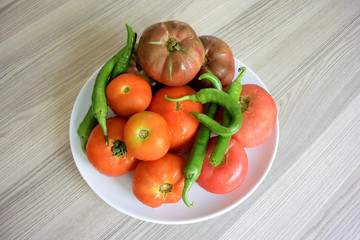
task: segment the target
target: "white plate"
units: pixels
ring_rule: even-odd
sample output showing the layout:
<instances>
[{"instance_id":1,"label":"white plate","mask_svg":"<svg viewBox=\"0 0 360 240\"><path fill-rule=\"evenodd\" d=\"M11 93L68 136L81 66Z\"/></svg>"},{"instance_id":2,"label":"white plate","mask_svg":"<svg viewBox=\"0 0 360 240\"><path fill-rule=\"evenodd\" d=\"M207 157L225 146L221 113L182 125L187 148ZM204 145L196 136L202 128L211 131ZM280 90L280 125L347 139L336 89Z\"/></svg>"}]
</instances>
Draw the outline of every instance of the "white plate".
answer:
<instances>
[{"instance_id":1,"label":"white plate","mask_svg":"<svg viewBox=\"0 0 360 240\"><path fill-rule=\"evenodd\" d=\"M188 194L189 201L194 203L194 208L188 208L181 199L177 204L166 204L154 209L144 205L136 199L132 192L132 172L119 177L113 178L102 175L90 164L81 148L81 140L76 131L79 125L86 113L91 102L91 96L94 83L97 74L99 70L97 70L88 80L81 90L74 104L70 121L70 143L73 156L79 171L84 179L97 195L114 208L126 214L135 218L151 222L165 224L182 224L198 222L213 218L231 210L236 207L254 192L264 179L272 165L277 150L279 134L279 127L278 120L272 134L266 142L256 148L246 149L249 162L248 169L248 173L242 185L234 191L230 193L222 195L218 195L206 192L195 183ZM241 66L246 66L247 70L242 80L243 84L253 83L261 86L267 90L267 88L257 75L246 65L235 59L236 70ZM109 116L114 114L109 110Z\"/></svg>"}]
</instances>

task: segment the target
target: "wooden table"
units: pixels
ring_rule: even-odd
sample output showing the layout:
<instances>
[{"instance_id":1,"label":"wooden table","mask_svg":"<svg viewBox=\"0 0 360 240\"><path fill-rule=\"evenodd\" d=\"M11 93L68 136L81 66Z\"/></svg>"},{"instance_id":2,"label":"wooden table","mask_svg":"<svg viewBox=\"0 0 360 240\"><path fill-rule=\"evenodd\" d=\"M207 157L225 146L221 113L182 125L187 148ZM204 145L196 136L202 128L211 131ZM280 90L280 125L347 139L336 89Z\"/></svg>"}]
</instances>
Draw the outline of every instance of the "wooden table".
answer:
<instances>
[{"instance_id":1,"label":"wooden table","mask_svg":"<svg viewBox=\"0 0 360 240\"><path fill-rule=\"evenodd\" d=\"M360 52L360 0L286 1L196 1L0 1L0 94L1 108L0 152L1 160L0 239L360 239ZM109 206L93 192L81 176L74 162L69 143L69 123L73 105L81 88L90 76L126 42L124 24L128 23L140 34L149 24L174 19L189 23L199 35L215 35L227 42L235 56L256 72L266 85L276 101L280 126L279 148L273 166L262 184L248 199L233 210L213 219L188 225L164 225L146 222L128 216Z\"/></svg>"}]
</instances>

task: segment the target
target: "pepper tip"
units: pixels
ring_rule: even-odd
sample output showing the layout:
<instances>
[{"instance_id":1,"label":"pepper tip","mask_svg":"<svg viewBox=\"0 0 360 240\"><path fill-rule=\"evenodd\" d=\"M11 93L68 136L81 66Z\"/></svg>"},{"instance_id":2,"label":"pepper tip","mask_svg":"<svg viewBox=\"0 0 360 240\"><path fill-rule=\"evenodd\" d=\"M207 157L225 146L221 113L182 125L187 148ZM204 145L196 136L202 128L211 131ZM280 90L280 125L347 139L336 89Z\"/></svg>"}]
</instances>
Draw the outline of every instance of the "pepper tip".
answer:
<instances>
[{"instance_id":1,"label":"pepper tip","mask_svg":"<svg viewBox=\"0 0 360 240\"><path fill-rule=\"evenodd\" d=\"M108 135L105 135L105 142L106 146L110 146L109 145Z\"/></svg>"}]
</instances>

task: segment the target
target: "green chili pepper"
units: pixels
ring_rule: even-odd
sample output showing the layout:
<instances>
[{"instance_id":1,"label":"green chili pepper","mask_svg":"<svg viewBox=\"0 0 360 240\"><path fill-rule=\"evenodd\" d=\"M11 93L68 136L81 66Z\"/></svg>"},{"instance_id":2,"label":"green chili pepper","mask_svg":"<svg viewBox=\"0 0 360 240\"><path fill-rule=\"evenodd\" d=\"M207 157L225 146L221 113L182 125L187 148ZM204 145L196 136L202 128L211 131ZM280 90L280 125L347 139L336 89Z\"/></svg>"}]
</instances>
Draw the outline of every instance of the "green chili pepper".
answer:
<instances>
[{"instance_id":1,"label":"green chili pepper","mask_svg":"<svg viewBox=\"0 0 360 240\"><path fill-rule=\"evenodd\" d=\"M116 73L121 73L125 72L131 57L132 52L133 50L134 42L133 42L135 38L133 33L131 27L126 24L128 32L128 41L131 40L128 44L113 57L107 62L105 64L101 69L98 74L95 81L92 97L93 113L94 117L96 118L102 129L104 134L106 146L108 146L108 139L106 123L106 119L108 112L108 107L105 93L106 87L109 82L108 80L111 73L112 73L115 66L120 61L119 70L120 71ZM123 72L121 72L124 67L125 69Z\"/></svg>"},{"instance_id":2,"label":"green chili pepper","mask_svg":"<svg viewBox=\"0 0 360 240\"><path fill-rule=\"evenodd\" d=\"M106 87L108 79L119 55L120 55L121 51L118 54L113 57L107 62L105 64L101 69L98 74L96 78L92 95L92 99L93 113L94 117L96 118L102 129L104 134L106 146L108 146L108 139L106 123L106 119L108 112L108 107L105 92Z\"/></svg>"},{"instance_id":3,"label":"green chili pepper","mask_svg":"<svg viewBox=\"0 0 360 240\"><path fill-rule=\"evenodd\" d=\"M125 25L127 29L128 37L128 41L126 46L124 47L104 65L98 74L95 82L94 87L92 99L93 102L83 120L79 125L77 133L81 137L82 141L82 148L85 153L86 145L87 141L92 130L96 125L98 121L102 126L107 146L108 144L106 125L106 117L108 112L106 98L105 93L105 89L111 78L108 78L113 71L115 77L125 71L129 63L134 47L136 40L136 34L128 24ZM116 73L114 70L114 68L117 64L119 67ZM95 101L96 108L94 111L93 105ZM97 116L94 114L97 113Z\"/></svg>"},{"instance_id":4,"label":"green chili pepper","mask_svg":"<svg viewBox=\"0 0 360 240\"><path fill-rule=\"evenodd\" d=\"M206 125L201 124L198 131L192 148L186 163L183 169L183 173L185 180L184 188L182 194L182 198L185 204L189 207L193 207L193 204L189 203L187 195L193 183L197 180L200 175L203 163L205 157L206 149L211 134L211 130L205 126ZM219 79L215 77L215 75L207 73L203 73L199 78L199 80L207 79L213 84L214 88L218 89L218 90L222 91L222 85ZM212 103L209 107L207 113L208 117L214 118L218 109L219 105Z\"/></svg>"},{"instance_id":5,"label":"green chili pepper","mask_svg":"<svg viewBox=\"0 0 360 240\"><path fill-rule=\"evenodd\" d=\"M95 85L97 87L95 101L97 101L96 108L97 106L97 111L99 111L99 108L105 110L98 114L98 118L103 118L99 115L105 115L105 119L107 115L107 106L105 109L104 100L105 90L103 94L101 90L105 82L105 89L109 82L108 82L110 73L112 72L117 62L121 61L122 62L120 70L116 73L113 74L117 75L123 73L124 70L122 70L129 62L121 59L130 59L132 54L133 49L136 39L136 33L133 32L131 27L127 23L126 26L128 34L128 41L127 45L123 48L104 65L100 71L97 77L94 87L95 92ZM89 108L89 109L82 122L81 122L77 131L82 140L82 148L85 153L86 145L87 141L92 130L96 125L98 121L94 114L93 104ZM106 133L106 144L108 144L107 137ZM102 121L102 127L105 125ZM106 100L105 96L105 101L106 105L107 105ZM106 124L105 126L105 133L106 131Z\"/></svg>"},{"instance_id":6,"label":"green chili pepper","mask_svg":"<svg viewBox=\"0 0 360 240\"><path fill-rule=\"evenodd\" d=\"M218 136L217 140L209 160L211 164L215 167L217 167L221 162L225 154L227 148L229 144L231 137L232 136ZM242 89L241 80L244 74L245 74L246 68L242 67L238 69L240 73L238 76L228 87L226 92L237 101L239 100ZM229 112L224 109L223 114L222 122L223 126L229 126L231 119Z\"/></svg>"},{"instance_id":7,"label":"green chili pepper","mask_svg":"<svg viewBox=\"0 0 360 240\"><path fill-rule=\"evenodd\" d=\"M114 68L112 71L110 80L114 79L115 78L126 71L130 62L136 41L137 35L128 24L125 24L127 31L128 35L127 39L127 43L119 57L119 58L116 63Z\"/></svg>"},{"instance_id":8,"label":"green chili pepper","mask_svg":"<svg viewBox=\"0 0 360 240\"><path fill-rule=\"evenodd\" d=\"M97 121L93 114L92 107L92 105L91 104L84 118L80 124L77 131L78 135L80 136L82 140L82 144L81 144L83 152L86 153L86 144L93 128L97 125Z\"/></svg>"},{"instance_id":9,"label":"green chili pepper","mask_svg":"<svg viewBox=\"0 0 360 240\"><path fill-rule=\"evenodd\" d=\"M195 94L185 96L180 98L174 99L168 98L165 94L164 98L171 101L179 101L188 100L204 104L209 102L218 104L225 108L231 115L232 119L228 127L223 126L213 119L205 114L198 113L194 112L190 112L190 114L194 115L200 122L207 126L210 130L219 135L224 136L230 136L236 133L240 128L242 124L242 114L241 109L236 100L232 98L229 94L219 90L210 88L205 88L207 89L202 89Z\"/></svg>"},{"instance_id":10,"label":"green chili pepper","mask_svg":"<svg viewBox=\"0 0 360 240\"><path fill-rule=\"evenodd\" d=\"M91 104L88 111L79 126L77 132L80 137L81 137L82 141L82 148L85 154L86 150L86 145L91 132L93 128L97 125L98 121L93 112L93 105ZM113 58L112 59L117 57L117 56L121 54L122 49L117 55L113 56Z\"/></svg>"}]
</instances>

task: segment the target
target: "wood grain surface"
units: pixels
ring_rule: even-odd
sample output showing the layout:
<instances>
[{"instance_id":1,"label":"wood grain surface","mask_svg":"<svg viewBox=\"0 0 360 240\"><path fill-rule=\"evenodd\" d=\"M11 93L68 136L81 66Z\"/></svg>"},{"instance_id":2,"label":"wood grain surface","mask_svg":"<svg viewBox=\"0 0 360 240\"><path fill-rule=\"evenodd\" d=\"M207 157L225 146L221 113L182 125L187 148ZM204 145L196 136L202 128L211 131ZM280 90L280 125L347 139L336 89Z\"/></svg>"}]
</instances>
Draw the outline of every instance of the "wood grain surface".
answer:
<instances>
[{"instance_id":1,"label":"wood grain surface","mask_svg":"<svg viewBox=\"0 0 360 240\"><path fill-rule=\"evenodd\" d=\"M360 239L360 4L360 0L240 1L158 1L76 1L2 0L0 4L0 138L0 239L294 239ZM165 225L146 222L127 216L108 205L95 194L83 179L74 162L69 143L69 123L73 105L81 88L88 78L126 42L124 23L129 23L140 35L149 24L174 19L189 23L199 35L215 35L228 43L235 56L251 68L264 82L276 101L280 126L279 148L273 166L261 186L243 203L231 211L210 220L186 225Z\"/></svg>"}]
</instances>

